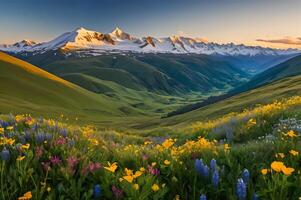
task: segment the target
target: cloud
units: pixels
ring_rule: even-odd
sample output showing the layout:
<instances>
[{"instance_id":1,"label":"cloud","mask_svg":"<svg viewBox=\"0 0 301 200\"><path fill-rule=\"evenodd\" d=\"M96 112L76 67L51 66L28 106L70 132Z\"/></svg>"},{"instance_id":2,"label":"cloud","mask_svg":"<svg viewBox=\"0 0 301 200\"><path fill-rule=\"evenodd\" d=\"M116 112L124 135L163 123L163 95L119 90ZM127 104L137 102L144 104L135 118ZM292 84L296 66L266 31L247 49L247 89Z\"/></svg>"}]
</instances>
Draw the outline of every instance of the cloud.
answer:
<instances>
[{"instance_id":1,"label":"cloud","mask_svg":"<svg viewBox=\"0 0 301 200\"><path fill-rule=\"evenodd\" d=\"M284 37L286 38L278 39L258 39L255 41L270 43L282 44L293 45L301 45L301 37L294 38L292 37Z\"/></svg>"}]
</instances>

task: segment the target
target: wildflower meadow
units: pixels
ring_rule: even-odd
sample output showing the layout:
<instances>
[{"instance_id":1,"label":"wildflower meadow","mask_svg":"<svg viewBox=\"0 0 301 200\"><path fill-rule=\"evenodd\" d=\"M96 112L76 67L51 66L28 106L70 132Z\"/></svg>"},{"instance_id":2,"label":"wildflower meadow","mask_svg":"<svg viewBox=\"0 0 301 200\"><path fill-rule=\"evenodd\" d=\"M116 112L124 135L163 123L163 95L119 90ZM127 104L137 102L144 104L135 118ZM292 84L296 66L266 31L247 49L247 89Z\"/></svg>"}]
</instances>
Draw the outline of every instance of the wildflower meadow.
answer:
<instances>
[{"instance_id":1,"label":"wildflower meadow","mask_svg":"<svg viewBox=\"0 0 301 200\"><path fill-rule=\"evenodd\" d=\"M159 138L151 135L129 135L107 130L99 130L92 125L80 126L66 123L62 118L54 120L53 119L35 118L29 115L2 115L0 122L0 172L1 176L0 193L0 199L10 200L49 199L154 199L167 199L234 200L252 200L265 199L274 200L297 199L301 196L300 154L301 148L300 144L301 122L297 114L292 110L301 104L301 96L256 107L252 109L230 114L212 121L195 123L187 126L182 135L178 133Z\"/></svg>"}]
</instances>

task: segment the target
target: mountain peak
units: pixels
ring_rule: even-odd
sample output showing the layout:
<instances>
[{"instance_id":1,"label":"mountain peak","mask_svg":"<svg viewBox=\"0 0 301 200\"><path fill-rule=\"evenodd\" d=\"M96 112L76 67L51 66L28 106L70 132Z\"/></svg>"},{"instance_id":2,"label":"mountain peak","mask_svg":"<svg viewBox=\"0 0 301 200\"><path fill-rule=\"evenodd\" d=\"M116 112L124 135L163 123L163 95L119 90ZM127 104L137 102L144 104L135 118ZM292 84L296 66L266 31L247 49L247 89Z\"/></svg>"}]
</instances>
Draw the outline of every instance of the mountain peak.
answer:
<instances>
[{"instance_id":1,"label":"mountain peak","mask_svg":"<svg viewBox=\"0 0 301 200\"><path fill-rule=\"evenodd\" d=\"M123 30L120 30L122 29L117 26L111 33L114 34L120 34L124 33Z\"/></svg>"},{"instance_id":2,"label":"mountain peak","mask_svg":"<svg viewBox=\"0 0 301 200\"><path fill-rule=\"evenodd\" d=\"M123 31L118 27L116 27L111 33L111 35L119 39L123 40L127 39L128 40L132 40L133 38L131 35Z\"/></svg>"}]
</instances>

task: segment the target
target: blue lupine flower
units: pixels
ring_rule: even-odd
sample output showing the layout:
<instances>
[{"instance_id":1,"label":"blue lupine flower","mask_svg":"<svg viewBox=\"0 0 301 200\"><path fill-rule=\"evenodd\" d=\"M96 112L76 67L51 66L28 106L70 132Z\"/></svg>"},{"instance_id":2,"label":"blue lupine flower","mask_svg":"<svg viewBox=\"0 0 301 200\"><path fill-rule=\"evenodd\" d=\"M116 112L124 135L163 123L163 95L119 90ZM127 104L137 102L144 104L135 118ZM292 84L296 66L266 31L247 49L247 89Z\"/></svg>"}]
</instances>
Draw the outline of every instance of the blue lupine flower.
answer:
<instances>
[{"instance_id":1,"label":"blue lupine flower","mask_svg":"<svg viewBox=\"0 0 301 200\"><path fill-rule=\"evenodd\" d=\"M202 176L207 178L208 176L209 178L209 167L206 165L204 165L202 169Z\"/></svg>"},{"instance_id":2,"label":"blue lupine flower","mask_svg":"<svg viewBox=\"0 0 301 200\"><path fill-rule=\"evenodd\" d=\"M246 198L247 193L246 189L247 191L246 185L243 180L242 178L239 178L237 182L236 189L237 196L239 200L245 200Z\"/></svg>"},{"instance_id":3,"label":"blue lupine flower","mask_svg":"<svg viewBox=\"0 0 301 200\"><path fill-rule=\"evenodd\" d=\"M196 159L195 162L195 168L198 173L201 173L203 167L203 163L202 160L198 159Z\"/></svg>"},{"instance_id":4,"label":"blue lupine flower","mask_svg":"<svg viewBox=\"0 0 301 200\"><path fill-rule=\"evenodd\" d=\"M0 155L2 160L6 161L9 160L10 156L10 152L5 148L1 151Z\"/></svg>"},{"instance_id":5,"label":"blue lupine flower","mask_svg":"<svg viewBox=\"0 0 301 200\"><path fill-rule=\"evenodd\" d=\"M202 160L196 159L195 162L195 168L198 173L203 177L209 177L209 167L206 165L204 165Z\"/></svg>"},{"instance_id":6,"label":"blue lupine flower","mask_svg":"<svg viewBox=\"0 0 301 200\"><path fill-rule=\"evenodd\" d=\"M46 135L45 133L45 138L48 142L52 140L53 136L52 134L47 133Z\"/></svg>"},{"instance_id":7,"label":"blue lupine flower","mask_svg":"<svg viewBox=\"0 0 301 200\"><path fill-rule=\"evenodd\" d=\"M218 186L219 180L219 174L217 170L215 170L212 176L212 182L215 188L219 187Z\"/></svg>"},{"instance_id":8,"label":"blue lupine flower","mask_svg":"<svg viewBox=\"0 0 301 200\"><path fill-rule=\"evenodd\" d=\"M242 174L242 178L245 184L248 184L250 177L249 171L246 169L245 168Z\"/></svg>"},{"instance_id":9,"label":"blue lupine flower","mask_svg":"<svg viewBox=\"0 0 301 200\"><path fill-rule=\"evenodd\" d=\"M97 184L96 186L95 184L93 191L93 195L94 199L99 199L101 196L101 188L99 184Z\"/></svg>"},{"instance_id":10,"label":"blue lupine flower","mask_svg":"<svg viewBox=\"0 0 301 200\"><path fill-rule=\"evenodd\" d=\"M18 137L20 143L23 144L27 143L26 142L26 140L25 136L21 135Z\"/></svg>"},{"instance_id":11,"label":"blue lupine flower","mask_svg":"<svg viewBox=\"0 0 301 200\"><path fill-rule=\"evenodd\" d=\"M205 194L201 194L200 199L201 200L207 200L207 198Z\"/></svg>"},{"instance_id":12,"label":"blue lupine flower","mask_svg":"<svg viewBox=\"0 0 301 200\"><path fill-rule=\"evenodd\" d=\"M67 130L66 129L62 129L61 128L60 133L63 137L67 137Z\"/></svg>"},{"instance_id":13,"label":"blue lupine flower","mask_svg":"<svg viewBox=\"0 0 301 200\"><path fill-rule=\"evenodd\" d=\"M31 138L31 134L30 133L26 131L25 133L25 137L26 141L29 141Z\"/></svg>"},{"instance_id":14,"label":"blue lupine flower","mask_svg":"<svg viewBox=\"0 0 301 200\"><path fill-rule=\"evenodd\" d=\"M210 163L210 167L212 171L215 171L217 168L216 160L214 159L212 159Z\"/></svg>"},{"instance_id":15,"label":"blue lupine flower","mask_svg":"<svg viewBox=\"0 0 301 200\"><path fill-rule=\"evenodd\" d=\"M39 133L37 134L36 134L35 138L37 143L41 144L42 143L45 141L45 134L43 133Z\"/></svg>"},{"instance_id":16,"label":"blue lupine flower","mask_svg":"<svg viewBox=\"0 0 301 200\"><path fill-rule=\"evenodd\" d=\"M36 131L38 130L38 124L36 122L32 128L35 132Z\"/></svg>"},{"instance_id":17,"label":"blue lupine flower","mask_svg":"<svg viewBox=\"0 0 301 200\"><path fill-rule=\"evenodd\" d=\"M253 200L259 200L259 198L257 194L255 193L254 192L252 199Z\"/></svg>"}]
</instances>

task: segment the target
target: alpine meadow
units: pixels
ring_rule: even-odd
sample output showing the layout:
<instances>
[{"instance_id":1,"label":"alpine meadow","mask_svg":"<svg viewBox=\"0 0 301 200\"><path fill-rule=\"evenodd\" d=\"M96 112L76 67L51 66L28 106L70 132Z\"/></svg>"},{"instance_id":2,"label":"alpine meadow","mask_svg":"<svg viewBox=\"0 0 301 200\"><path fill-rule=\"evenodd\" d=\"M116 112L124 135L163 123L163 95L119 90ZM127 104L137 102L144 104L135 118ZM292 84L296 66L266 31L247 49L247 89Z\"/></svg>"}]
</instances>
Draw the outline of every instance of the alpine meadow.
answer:
<instances>
[{"instance_id":1,"label":"alpine meadow","mask_svg":"<svg viewBox=\"0 0 301 200\"><path fill-rule=\"evenodd\" d=\"M0 0L0 120L0 200L196 200L301 200L301 0L229 0L219 1L197 0L151 0L86 0Z\"/></svg>"}]
</instances>

